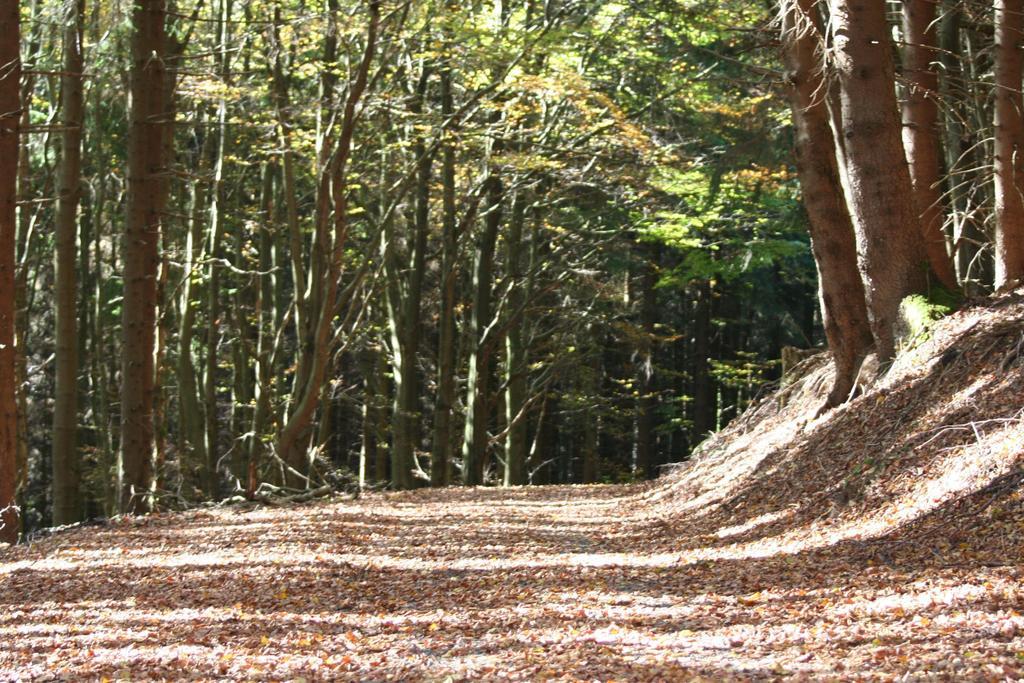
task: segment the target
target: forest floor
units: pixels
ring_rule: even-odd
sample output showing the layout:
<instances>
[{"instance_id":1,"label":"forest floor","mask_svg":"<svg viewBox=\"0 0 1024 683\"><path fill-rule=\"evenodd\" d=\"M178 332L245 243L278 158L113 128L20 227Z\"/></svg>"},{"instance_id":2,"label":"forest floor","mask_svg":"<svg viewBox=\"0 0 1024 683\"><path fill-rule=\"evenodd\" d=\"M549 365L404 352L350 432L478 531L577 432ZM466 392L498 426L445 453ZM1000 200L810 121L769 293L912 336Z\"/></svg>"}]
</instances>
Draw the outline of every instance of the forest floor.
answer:
<instances>
[{"instance_id":1,"label":"forest floor","mask_svg":"<svg viewBox=\"0 0 1024 683\"><path fill-rule=\"evenodd\" d=\"M1017 680L1024 672L1024 296L968 308L948 318L900 359L884 380L845 407L813 419L829 376L821 358L810 360L797 379L709 441L693 461L646 485L419 491L281 508L220 508L115 521L107 527L74 529L0 553L0 680L182 679L247 680L813 680Z\"/></svg>"}]
</instances>

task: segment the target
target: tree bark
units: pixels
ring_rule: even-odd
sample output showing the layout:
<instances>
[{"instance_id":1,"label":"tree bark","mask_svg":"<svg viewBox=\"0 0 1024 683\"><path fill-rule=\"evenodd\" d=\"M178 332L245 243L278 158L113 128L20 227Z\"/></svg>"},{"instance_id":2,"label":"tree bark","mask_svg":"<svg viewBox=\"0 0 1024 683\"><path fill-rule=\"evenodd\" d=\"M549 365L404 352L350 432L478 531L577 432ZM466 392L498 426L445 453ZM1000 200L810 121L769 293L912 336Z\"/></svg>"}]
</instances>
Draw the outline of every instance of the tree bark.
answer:
<instances>
[{"instance_id":1,"label":"tree bark","mask_svg":"<svg viewBox=\"0 0 1024 683\"><path fill-rule=\"evenodd\" d=\"M365 50L346 99L337 140L330 154L324 155L331 160L321 175L318 191L316 225L326 249L329 243L327 270L325 280L313 283L321 290L311 345L299 354L308 357L304 363L300 357L300 364L308 367L300 386L296 387L294 405L278 439L278 452L286 463L301 474L307 469L308 455L300 451L318 404L326 369L333 350L335 337L333 323L338 311L340 284L349 225L347 207L347 164L358 119L357 107L365 92L369 79L369 71L375 52L380 15L379 1L371 0L369 24ZM328 238L329 222L333 218L333 234ZM328 195L333 198L333 213L329 209Z\"/></svg>"},{"instance_id":2,"label":"tree bark","mask_svg":"<svg viewBox=\"0 0 1024 683\"><path fill-rule=\"evenodd\" d=\"M1021 93L1022 76L1024 76L1024 55L1021 44L1024 27L1024 0L995 0L995 98L994 143L996 227L995 234L995 287L1001 290L1016 283L1024 276L1024 175L1024 98Z\"/></svg>"},{"instance_id":3,"label":"tree bark","mask_svg":"<svg viewBox=\"0 0 1024 683\"><path fill-rule=\"evenodd\" d=\"M503 182L493 169L489 178L487 192L489 207L476 246L472 283L473 299L469 330L470 348L466 395L466 415L464 437L462 449L463 461L463 483L467 485L479 485L483 483L483 475L489 440L488 427L490 421L489 394L492 340L485 334L491 322L491 282L494 256L498 231L502 221Z\"/></svg>"},{"instance_id":4,"label":"tree bark","mask_svg":"<svg viewBox=\"0 0 1024 683\"><path fill-rule=\"evenodd\" d=\"M164 83L166 75L165 0L138 0L133 12L132 65L130 81L131 104L128 149L128 184L125 231L123 240L124 282L121 397L122 415L122 448L124 472L120 498L122 512L141 514L151 510L154 479L154 366L159 238L165 202L166 168L164 137L168 128Z\"/></svg>"},{"instance_id":5,"label":"tree bark","mask_svg":"<svg viewBox=\"0 0 1024 683\"><path fill-rule=\"evenodd\" d=\"M81 147L84 112L82 79L83 67L82 47L84 0L71 0L67 6L63 44L63 73L61 77L61 107L63 111L63 129L61 137L61 159L58 174L58 201L55 225L56 241L55 305L56 310L55 351L55 400L53 418L53 452L52 457L53 525L58 526L76 522L80 517L79 487L81 471L78 449L78 397L77 266L78 211L81 193Z\"/></svg>"},{"instance_id":6,"label":"tree bark","mask_svg":"<svg viewBox=\"0 0 1024 683\"><path fill-rule=\"evenodd\" d=\"M927 264L918 247L920 223L912 202L905 199L914 196L900 134L900 119L896 100L892 48L883 0L830 0L830 12L833 64L839 89L836 101L846 167L846 195L856 235L860 271L864 281L868 314L878 355L884 367L895 355L894 326L901 300L907 295L926 290Z\"/></svg>"},{"instance_id":7,"label":"tree bark","mask_svg":"<svg viewBox=\"0 0 1024 683\"><path fill-rule=\"evenodd\" d=\"M944 227L945 219L945 207L942 197L942 170L938 100L939 94L939 82L936 67L939 57L938 53L936 0L905 0L903 19L905 47L903 61L903 74L907 84L903 113L902 136L913 187L916 206L920 220L921 236L931 270L941 285L952 291L959 287L947 247Z\"/></svg>"},{"instance_id":8,"label":"tree bark","mask_svg":"<svg viewBox=\"0 0 1024 683\"><path fill-rule=\"evenodd\" d=\"M863 284L857 266L857 255L853 227L845 202L835 151L836 147L823 94L825 90L822 73L821 50L823 45L814 0L789 0L783 17L782 43L795 136L795 159L809 221L809 227L819 283L818 294L822 318L835 372L835 378L825 404L827 409L845 402L851 393L860 364L872 343Z\"/></svg>"},{"instance_id":9,"label":"tree bark","mask_svg":"<svg viewBox=\"0 0 1024 683\"><path fill-rule=\"evenodd\" d=\"M17 224L16 212L21 110L20 80L21 76L19 2L9 0L0 5L0 543L15 543L20 533L19 511L16 502L18 413L15 371L15 251Z\"/></svg>"},{"instance_id":10,"label":"tree bark","mask_svg":"<svg viewBox=\"0 0 1024 683\"><path fill-rule=\"evenodd\" d=\"M450 483L453 445L452 441L453 411L456 394L455 368L456 360L456 341L455 318L457 267L457 247L455 149L452 131L447 129L442 132L442 222L441 293L438 338L437 390L434 409L434 425L431 458L431 486L444 486ZM451 68L447 63L440 73L441 107L442 119L447 123L454 112Z\"/></svg>"},{"instance_id":11,"label":"tree bark","mask_svg":"<svg viewBox=\"0 0 1024 683\"><path fill-rule=\"evenodd\" d=\"M690 359L691 373L693 380L693 443L700 443L716 428L717 396L709 362L713 329L712 322L713 290L711 282L703 281L697 285L693 331L693 354Z\"/></svg>"},{"instance_id":12,"label":"tree bark","mask_svg":"<svg viewBox=\"0 0 1024 683\"><path fill-rule=\"evenodd\" d=\"M393 342L395 394L393 408L393 434L391 454L391 484L394 489L408 489L414 487L415 449L420 413L419 404L418 357L423 325L421 315L429 222L430 188L433 158L428 152L421 133L413 133L412 153L416 163L415 206L410 226L411 232L408 276L402 288L400 272L393 262L388 276L391 281L388 291L389 320ZM431 68L424 65L410 109L414 126L421 112ZM393 248L393 240L389 240L389 248Z\"/></svg>"},{"instance_id":13,"label":"tree bark","mask_svg":"<svg viewBox=\"0 0 1024 683\"><path fill-rule=\"evenodd\" d=\"M196 178L190 185L190 216L184 251L183 276L180 284L177 368L179 429L178 438L179 454L194 456L201 466L203 488L208 491L212 485L209 480L206 452L206 434L195 360L193 356L193 343L197 312L194 287L195 275L202 249L203 213L206 197L205 184ZM193 135L202 136L202 141L195 141L196 150L190 159L199 176L206 170L206 137L204 133L204 119L200 114L199 125Z\"/></svg>"},{"instance_id":14,"label":"tree bark","mask_svg":"<svg viewBox=\"0 0 1024 683\"><path fill-rule=\"evenodd\" d=\"M640 277L640 328L638 332L641 337L641 345L636 352L636 376L637 388L635 430L635 470L638 477L653 479L657 474L654 452L654 412L656 407L654 367L655 326L657 314L657 297L655 287L657 283L656 250L645 250L643 257L643 271Z\"/></svg>"},{"instance_id":15,"label":"tree bark","mask_svg":"<svg viewBox=\"0 0 1024 683\"><path fill-rule=\"evenodd\" d=\"M526 190L520 189L514 195L506 245L506 267L510 289L507 311L514 319L508 321L505 343L506 354L505 371L505 412L507 426L506 430L504 486L519 486L528 483L526 464L527 456L527 426L526 415L528 396L528 376L526 338L526 317L521 310L530 296L527 281L523 273L523 235L526 218Z\"/></svg>"}]
</instances>

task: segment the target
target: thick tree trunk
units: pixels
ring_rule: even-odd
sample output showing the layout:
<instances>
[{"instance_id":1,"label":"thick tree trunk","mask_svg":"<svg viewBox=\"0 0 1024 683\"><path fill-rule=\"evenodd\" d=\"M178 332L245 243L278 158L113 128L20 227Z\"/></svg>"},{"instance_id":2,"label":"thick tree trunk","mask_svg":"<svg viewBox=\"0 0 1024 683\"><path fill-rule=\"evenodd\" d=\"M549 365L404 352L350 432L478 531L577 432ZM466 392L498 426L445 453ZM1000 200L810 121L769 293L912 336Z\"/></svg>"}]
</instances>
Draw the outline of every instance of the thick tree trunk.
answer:
<instances>
[{"instance_id":1,"label":"thick tree trunk","mask_svg":"<svg viewBox=\"0 0 1024 683\"><path fill-rule=\"evenodd\" d=\"M1024 98L1021 93L1022 76L1024 76L1024 54L1022 50L1022 33L1024 29L1024 0L995 0L995 194L996 216L995 247L995 286L999 290L1017 283L1024 275Z\"/></svg>"},{"instance_id":2,"label":"thick tree trunk","mask_svg":"<svg viewBox=\"0 0 1024 683\"><path fill-rule=\"evenodd\" d=\"M924 291L927 283L927 263L919 249L920 223L912 202L905 201L914 195L900 133L900 121L895 92L892 46L886 17L884 0L830 0L833 63L839 87L837 113L846 165L847 199L857 239L860 272L864 281L869 318L879 357L885 366L895 355L894 326L901 300L909 294Z\"/></svg>"},{"instance_id":3,"label":"thick tree trunk","mask_svg":"<svg viewBox=\"0 0 1024 683\"><path fill-rule=\"evenodd\" d=\"M61 159L58 175L58 202L55 226L56 256L55 292L56 318L55 400L53 418L53 454L52 458L53 524L58 526L75 522L80 518L79 486L81 469L78 451L78 425L77 404L78 392L77 271L78 210L81 192L81 145L84 114L82 79L83 66L82 47L84 0L71 0L67 7L63 40L63 73L61 79L61 105L63 112L63 129L61 139Z\"/></svg>"},{"instance_id":4,"label":"thick tree trunk","mask_svg":"<svg viewBox=\"0 0 1024 683\"><path fill-rule=\"evenodd\" d=\"M845 202L835 152L836 148L826 105L822 98L824 90L820 52L822 42L813 0L790 0L783 17L782 42L795 135L795 158L809 220L812 248L819 277L819 299L824 327L835 370L835 379L824 407L833 407L842 403L850 396L860 364L872 344L871 328L868 321L864 288L857 266L857 255L853 228Z\"/></svg>"},{"instance_id":5,"label":"thick tree trunk","mask_svg":"<svg viewBox=\"0 0 1024 683\"><path fill-rule=\"evenodd\" d=\"M903 141L912 181L924 248L933 274L945 288L955 291L958 285L946 244L944 203L942 199L942 170L938 100L939 86L936 65L938 61L936 8L937 0L905 0L903 17L905 50L904 55L903 74L907 84L906 99L903 105Z\"/></svg>"},{"instance_id":6,"label":"thick tree trunk","mask_svg":"<svg viewBox=\"0 0 1024 683\"><path fill-rule=\"evenodd\" d=\"M17 191L21 110L20 84L21 72L19 27L19 2L8 0L0 6L0 543L15 543L20 531L19 511L16 502L18 413L15 371L15 251L17 224Z\"/></svg>"},{"instance_id":7,"label":"thick tree trunk","mask_svg":"<svg viewBox=\"0 0 1024 683\"><path fill-rule=\"evenodd\" d=\"M128 149L128 185L125 232L123 240L124 280L121 405L122 409L122 445L124 476L121 488L121 510L135 515L151 510L154 479L154 360L157 300L158 250L162 216L164 212L166 167L164 137L168 128L164 83L166 72L165 0L138 0L133 13L130 131Z\"/></svg>"}]
</instances>

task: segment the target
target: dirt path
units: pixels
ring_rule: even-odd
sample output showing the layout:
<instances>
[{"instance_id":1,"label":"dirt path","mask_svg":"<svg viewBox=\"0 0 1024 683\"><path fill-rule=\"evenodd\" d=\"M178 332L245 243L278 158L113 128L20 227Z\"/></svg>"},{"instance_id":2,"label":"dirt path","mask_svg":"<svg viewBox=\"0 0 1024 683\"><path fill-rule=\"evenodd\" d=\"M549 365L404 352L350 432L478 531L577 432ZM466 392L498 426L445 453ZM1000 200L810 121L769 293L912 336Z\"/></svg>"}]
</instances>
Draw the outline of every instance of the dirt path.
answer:
<instances>
[{"instance_id":1,"label":"dirt path","mask_svg":"<svg viewBox=\"0 0 1024 683\"><path fill-rule=\"evenodd\" d=\"M318 680L424 680L473 679L658 680L864 677L890 680L899 676L994 680L1018 677L1024 653L1024 610L1020 565L999 568L890 566L840 547L790 554L693 535L686 521L659 518L640 497L641 489L616 487L430 491L281 510L217 510L124 521L108 528L75 530L0 555L0 680L179 679Z\"/></svg>"}]
</instances>

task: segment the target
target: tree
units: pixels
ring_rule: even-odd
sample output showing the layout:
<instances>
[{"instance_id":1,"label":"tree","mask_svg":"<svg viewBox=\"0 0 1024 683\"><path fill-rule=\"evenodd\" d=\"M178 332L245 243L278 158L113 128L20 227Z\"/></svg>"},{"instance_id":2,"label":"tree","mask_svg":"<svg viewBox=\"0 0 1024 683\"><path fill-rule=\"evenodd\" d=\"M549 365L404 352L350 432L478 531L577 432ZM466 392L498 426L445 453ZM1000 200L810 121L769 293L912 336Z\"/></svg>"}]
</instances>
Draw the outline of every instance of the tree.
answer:
<instances>
[{"instance_id":1,"label":"tree","mask_svg":"<svg viewBox=\"0 0 1024 683\"><path fill-rule=\"evenodd\" d=\"M10 0L0 4L0 542L15 543L20 532L19 510L16 499L18 417L15 374L15 257L17 188L21 112L20 8L18 2Z\"/></svg>"},{"instance_id":2,"label":"tree","mask_svg":"<svg viewBox=\"0 0 1024 683\"><path fill-rule=\"evenodd\" d=\"M317 207L315 219L317 237L327 258L327 269L321 280L313 280L311 290L316 290L318 305L309 323L312 334L308 344L303 344L297 376L294 407L278 438L278 450L285 462L302 477L307 469L307 455L300 451L302 438L306 436L319 401L328 363L335 349L336 337L333 323L345 301L341 286L345 249L349 231L347 166L359 117L358 107L368 85L371 66L375 53L380 17L379 1L371 0L369 4L369 21L363 54L346 98L336 140L327 140L320 150L321 158L328 162L323 165L318 184ZM333 198L333 207L328 206Z\"/></svg>"},{"instance_id":3,"label":"tree","mask_svg":"<svg viewBox=\"0 0 1024 683\"><path fill-rule=\"evenodd\" d=\"M801 185L804 204L808 214L812 246L818 273L819 297L823 323L835 371L835 379L824 406L833 407L845 401L850 395L858 369L872 342L863 284L857 269L857 255L853 228L844 198L825 98L824 65L822 59L824 45L815 0L785 0L782 12L782 50L794 129L795 162Z\"/></svg>"},{"instance_id":4,"label":"tree","mask_svg":"<svg viewBox=\"0 0 1024 683\"><path fill-rule=\"evenodd\" d=\"M1012 285L1024 277L1024 177L1024 98L1021 92L1022 77L1024 73L1024 56L1021 43L1024 32L1024 0L995 0L995 61L994 172L996 227L995 234L995 285L998 290Z\"/></svg>"},{"instance_id":5,"label":"tree","mask_svg":"<svg viewBox=\"0 0 1024 683\"><path fill-rule=\"evenodd\" d=\"M122 453L124 473L120 497L122 510L135 515L152 509L154 478L154 435L155 369L154 364L160 231L165 210L167 165L165 139L169 129L165 89L166 69L166 0L138 0L133 11L132 64L130 79L131 102L128 145L128 188L123 242L124 282L121 397Z\"/></svg>"},{"instance_id":6,"label":"tree","mask_svg":"<svg viewBox=\"0 0 1024 683\"><path fill-rule=\"evenodd\" d=\"M904 5L904 43L903 74L907 82L907 90L903 107L903 139L913 185L915 201L920 219L921 235L931 269L940 284L953 292L957 289L957 280L947 248L944 230L945 214L942 192L941 153L939 115L939 83L936 68L939 57L937 45L937 0L905 0Z\"/></svg>"},{"instance_id":7,"label":"tree","mask_svg":"<svg viewBox=\"0 0 1024 683\"><path fill-rule=\"evenodd\" d=\"M79 488L81 467L78 450L78 338L77 319L79 314L77 301L78 235L78 211L81 192L81 145L84 122L82 76L84 69L82 50L84 0L73 0L67 4L63 42L64 62L61 80L61 108L63 112L63 129L61 135L61 157L58 175L58 203L56 221L56 327L55 331L56 355L53 454L53 524L58 525L73 523L80 518Z\"/></svg>"},{"instance_id":8,"label":"tree","mask_svg":"<svg viewBox=\"0 0 1024 683\"><path fill-rule=\"evenodd\" d=\"M896 355L894 329L900 303L906 295L926 290L927 265L917 248L920 226L914 203L905 199L914 196L900 134L900 121L896 99L891 40L883 0L830 0L832 64L838 86L837 121L841 135L838 139L845 165L846 195L856 235L860 270L864 280L867 309L878 355L884 366Z\"/></svg>"}]
</instances>

